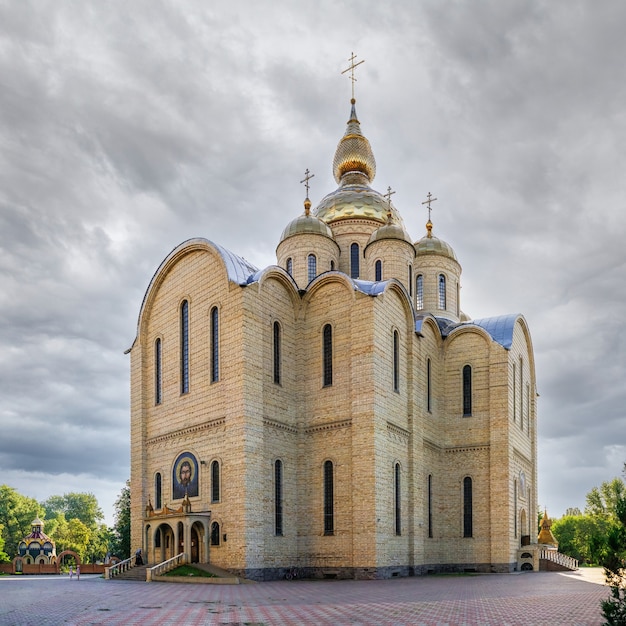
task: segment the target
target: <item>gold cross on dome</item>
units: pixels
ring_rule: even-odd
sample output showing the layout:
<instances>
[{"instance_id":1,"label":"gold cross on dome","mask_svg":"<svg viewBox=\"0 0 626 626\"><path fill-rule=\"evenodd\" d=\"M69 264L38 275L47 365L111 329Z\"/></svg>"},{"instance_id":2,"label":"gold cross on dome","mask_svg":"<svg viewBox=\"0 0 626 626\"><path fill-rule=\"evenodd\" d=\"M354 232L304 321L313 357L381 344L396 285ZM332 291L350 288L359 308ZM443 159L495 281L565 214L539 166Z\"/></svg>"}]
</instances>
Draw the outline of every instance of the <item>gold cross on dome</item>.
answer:
<instances>
[{"instance_id":1,"label":"gold cross on dome","mask_svg":"<svg viewBox=\"0 0 626 626\"><path fill-rule=\"evenodd\" d=\"M387 193L382 197L386 197L385 198L390 205L391 201L391 195L395 194L396 192L397 191L392 191L392 189L389 185L387 191Z\"/></svg>"},{"instance_id":2,"label":"gold cross on dome","mask_svg":"<svg viewBox=\"0 0 626 626\"><path fill-rule=\"evenodd\" d=\"M309 184L309 180L315 176L315 174L310 174L308 167L305 172L305 178L299 182L302 184L303 183L305 184L306 192L306 196L308 199L310 186Z\"/></svg>"},{"instance_id":3,"label":"gold cross on dome","mask_svg":"<svg viewBox=\"0 0 626 626\"><path fill-rule=\"evenodd\" d=\"M432 195L429 191L427 195L427 200L423 201L421 205L428 204L428 208L429 222L431 218L431 202L435 201L438 199L436 198L432 198Z\"/></svg>"},{"instance_id":4,"label":"gold cross on dome","mask_svg":"<svg viewBox=\"0 0 626 626\"><path fill-rule=\"evenodd\" d=\"M342 75L350 71L350 78L352 82L352 100L354 100L354 84L357 80L354 75L354 71L356 67L365 62L366 61L362 60L355 64L356 57L352 51L351 56L348 60L349 60L351 64L348 68L341 72Z\"/></svg>"}]
</instances>

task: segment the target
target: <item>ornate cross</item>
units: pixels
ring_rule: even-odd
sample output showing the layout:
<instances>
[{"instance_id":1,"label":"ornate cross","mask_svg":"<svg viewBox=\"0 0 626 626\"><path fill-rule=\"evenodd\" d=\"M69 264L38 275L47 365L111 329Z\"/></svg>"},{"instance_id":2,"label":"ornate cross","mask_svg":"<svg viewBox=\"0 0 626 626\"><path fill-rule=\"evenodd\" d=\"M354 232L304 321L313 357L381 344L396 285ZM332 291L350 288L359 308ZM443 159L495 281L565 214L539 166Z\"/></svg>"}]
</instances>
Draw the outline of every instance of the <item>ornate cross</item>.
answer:
<instances>
[{"instance_id":1,"label":"ornate cross","mask_svg":"<svg viewBox=\"0 0 626 626\"><path fill-rule=\"evenodd\" d=\"M352 100L354 100L354 84L357 80L354 75L354 71L356 67L365 62L366 61L362 60L357 63L354 62L356 57L352 51L350 58L348 60L352 63L348 68L341 72L341 74L345 74L347 72L351 71L350 77L352 84Z\"/></svg>"},{"instance_id":2,"label":"ornate cross","mask_svg":"<svg viewBox=\"0 0 626 626\"><path fill-rule=\"evenodd\" d=\"M421 204L424 205L424 204L428 204L428 208L429 222L431 218L431 202L438 200L436 199L438 198L432 198L432 195L429 191L427 195L427 200L422 202Z\"/></svg>"},{"instance_id":3,"label":"ornate cross","mask_svg":"<svg viewBox=\"0 0 626 626\"><path fill-rule=\"evenodd\" d=\"M309 184L309 180L315 176L314 174L310 174L308 167L305 172L305 178L299 182L302 184L303 183L305 184L306 192L306 196L308 199L310 186Z\"/></svg>"},{"instance_id":4,"label":"ornate cross","mask_svg":"<svg viewBox=\"0 0 626 626\"><path fill-rule=\"evenodd\" d=\"M395 194L396 192L391 190L393 189L389 186L388 187L387 192L384 196L389 204L391 203L391 195Z\"/></svg>"}]
</instances>

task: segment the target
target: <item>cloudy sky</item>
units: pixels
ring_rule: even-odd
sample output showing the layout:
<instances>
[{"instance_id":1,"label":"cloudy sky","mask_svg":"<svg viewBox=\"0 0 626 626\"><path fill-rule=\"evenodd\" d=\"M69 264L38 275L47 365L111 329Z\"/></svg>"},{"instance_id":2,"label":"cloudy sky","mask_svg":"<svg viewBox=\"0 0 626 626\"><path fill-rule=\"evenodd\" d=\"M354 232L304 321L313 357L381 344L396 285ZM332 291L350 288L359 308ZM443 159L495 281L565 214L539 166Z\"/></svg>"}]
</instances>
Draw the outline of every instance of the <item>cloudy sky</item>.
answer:
<instances>
[{"instance_id":1,"label":"cloudy sky","mask_svg":"<svg viewBox=\"0 0 626 626\"><path fill-rule=\"evenodd\" d=\"M422 237L427 216L421 201L432 191L434 232L454 247L463 267L462 308L473 317L523 312L532 330L539 390L539 503L555 516L583 503L590 488L620 475L626 456L626 348L623 329L626 316L626 37L626 4L617 0L406 1L162 0L93 2L0 0L0 480L37 499L70 491L93 491L111 523L114 501L129 474L129 357L123 354L134 340L138 310L151 275L170 250L188 237L206 236L262 268L275 262L275 250L282 228L302 211L304 169L314 172L310 194L314 204L335 187L330 162L349 115L350 79L341 75L352 52L365 61L357 70L357 112L378 164L375 189L395 189L394 201L413 239Z\"/></svg>"}]
</instances>

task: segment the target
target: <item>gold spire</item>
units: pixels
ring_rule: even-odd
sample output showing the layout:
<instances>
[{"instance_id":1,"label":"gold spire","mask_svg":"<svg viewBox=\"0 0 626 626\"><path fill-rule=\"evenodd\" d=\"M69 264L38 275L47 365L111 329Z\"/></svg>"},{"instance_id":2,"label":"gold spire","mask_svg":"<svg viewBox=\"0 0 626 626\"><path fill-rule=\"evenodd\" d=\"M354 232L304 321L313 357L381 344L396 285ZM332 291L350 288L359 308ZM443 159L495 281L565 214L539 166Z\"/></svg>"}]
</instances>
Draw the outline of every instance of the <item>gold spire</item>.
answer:
<instances>
[{"instance_id":1,"label":"gold spire","mask_svg":"<svg viewBox=\"0 0 626 626\"><path fill-rule=\"evenodd\" d=\"M422 205L427 204L428 206L428 222L426 223L427 235L428 238L432 238L432 231L433 225L431 219L431 202L436 201L438 198L432 198L431 192L428 192L427 196L427 200L426 200L421 203Z\"/></svg>"}]
</instances>

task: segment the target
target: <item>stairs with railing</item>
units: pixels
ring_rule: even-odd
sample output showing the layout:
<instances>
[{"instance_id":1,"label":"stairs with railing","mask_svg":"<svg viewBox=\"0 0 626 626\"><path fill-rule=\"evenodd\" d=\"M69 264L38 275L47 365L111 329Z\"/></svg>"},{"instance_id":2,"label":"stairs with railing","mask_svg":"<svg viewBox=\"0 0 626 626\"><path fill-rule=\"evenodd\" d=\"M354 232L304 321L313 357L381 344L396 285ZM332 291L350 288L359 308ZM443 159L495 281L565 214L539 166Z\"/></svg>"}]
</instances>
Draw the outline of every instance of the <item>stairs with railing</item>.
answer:
<instances>
[{"instance_id":1,"label":"stairs with railing","mask_svg":"<svg viewBox=\"0 0 626 626\"><path fill-rule=\"evenodd\" d=\"M578 569L578 560L552 549L539 549L540 571L573 571Z\"/></svg>"}]
</instances>

